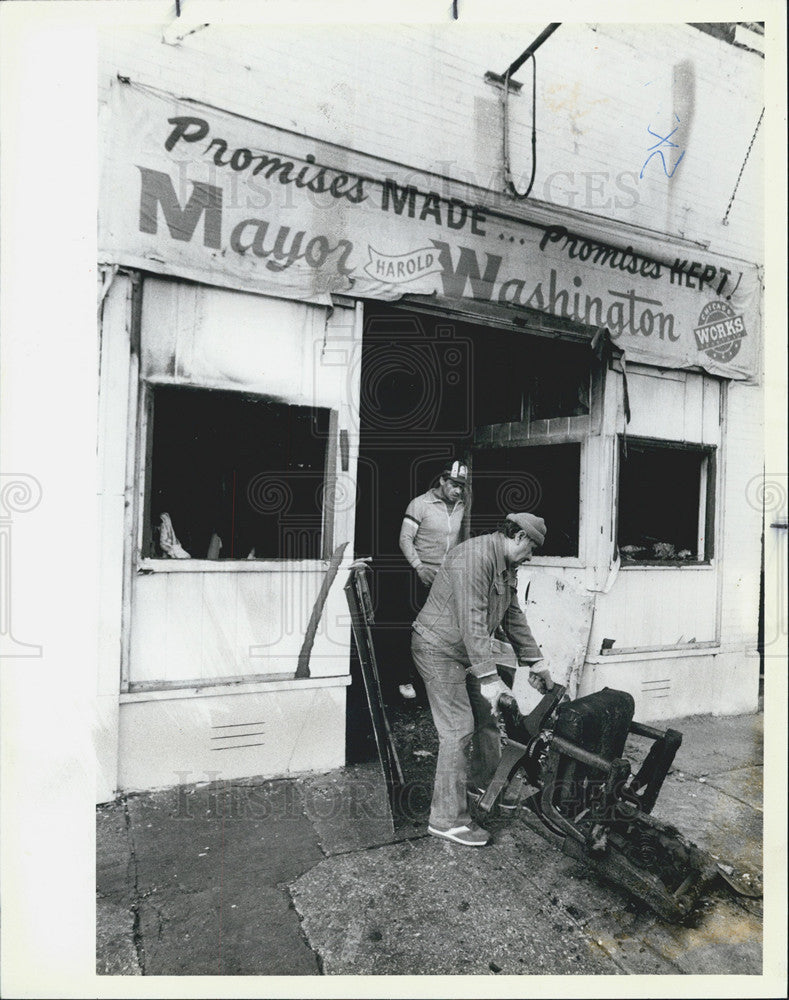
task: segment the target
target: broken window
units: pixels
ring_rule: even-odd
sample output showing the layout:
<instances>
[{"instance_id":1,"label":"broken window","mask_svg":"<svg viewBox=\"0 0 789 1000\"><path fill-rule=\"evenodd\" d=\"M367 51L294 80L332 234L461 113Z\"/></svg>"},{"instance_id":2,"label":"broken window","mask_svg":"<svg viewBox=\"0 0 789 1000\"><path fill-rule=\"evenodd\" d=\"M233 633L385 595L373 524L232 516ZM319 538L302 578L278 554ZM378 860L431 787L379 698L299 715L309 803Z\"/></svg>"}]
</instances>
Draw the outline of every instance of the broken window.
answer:
<instances>
[{"instance_id":1,"label":"broken window","mask_svg":"<svg viewBox=\"0 0 789 1000\"><path fill-rule=\"evenodd\" d=\"M590 380L592 353L587 345L492 329L485 331L484 339L478 340L474 354L475 407L474 422L477 427L503 423L528 423L539 420L588 415L590 411Z\"/></svg>"},{"instance_id":2,"label":"broken window","mask_svg":"<svg viewBox=\"0 0 789 1000\"><path fill-rule=\"evenodd\" d=\"M322 557L325 484L331 410L293 405L250 394L168 386L151 386L152 398L148 421L150 451L143 556L158 558L231 559L318 559Z\"/></svg>"},{"instance_id":3,"label":"broken window","mask_svg":"<svg viewBox=\"0 0 789 1000\"><path fill-rule=\"evenodd\" d=\"M687 563L708 561L712 558L715 456L713 448L674 443L627 439L620 442L618 522L617 538L622 563Z\"/></svg>"},{"instance_id":4,"label":"broken window","mask_svg":"<svg viewBox=\"0 0 789 1000\"><path fill-rule=\"evenodd\" d=\"M493 531L509 512L529 512L546 519L547 536L538 556L578 557L579 550L580 472L580 443L568 443L559 445L504 448L474 449L472 463L472 503L471 522L473 534Z\"/></svg>"}]
</instances>

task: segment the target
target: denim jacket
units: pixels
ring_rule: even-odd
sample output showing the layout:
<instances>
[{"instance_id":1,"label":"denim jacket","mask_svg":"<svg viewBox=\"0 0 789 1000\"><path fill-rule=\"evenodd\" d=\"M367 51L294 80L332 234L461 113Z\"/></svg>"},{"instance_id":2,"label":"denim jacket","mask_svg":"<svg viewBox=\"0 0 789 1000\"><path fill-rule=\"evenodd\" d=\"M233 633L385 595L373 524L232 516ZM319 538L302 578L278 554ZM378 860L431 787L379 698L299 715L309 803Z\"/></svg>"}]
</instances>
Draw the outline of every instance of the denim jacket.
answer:
<instances>
[{"instance_id":1,"label":"denim jacket","mask_svg":"<svg viewBox=\"0 0 789 1000\"><path fill-rule=\"evenodd\" d=\"M542 659L542 653L533 636L518 602L516 572L508 567L504 555L504 538L499 532L473 538L454 547L448 554L434 581L427 601L413 624L414 630L428 641L439 645L452 654L479 678L496 672L496 659L491 652L491 635L500 624L515 650L519 665L531 664Z\"/></svg>"}]
</instances>

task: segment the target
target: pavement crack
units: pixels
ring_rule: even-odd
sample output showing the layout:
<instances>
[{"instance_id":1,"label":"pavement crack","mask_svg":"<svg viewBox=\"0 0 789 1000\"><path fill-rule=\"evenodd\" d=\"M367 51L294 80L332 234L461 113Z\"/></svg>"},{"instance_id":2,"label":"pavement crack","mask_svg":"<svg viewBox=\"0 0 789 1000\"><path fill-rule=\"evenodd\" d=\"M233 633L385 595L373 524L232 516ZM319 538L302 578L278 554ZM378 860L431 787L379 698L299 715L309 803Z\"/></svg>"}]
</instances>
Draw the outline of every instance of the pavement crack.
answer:
<instances>
[{"instance_id":1,"label":"pavement crack","mask_svg":"<svg viewBox=\"0 0 789 1000\"><path fill-rule=\"evenodd\" d=\"M309 950L314 957L319 975L325 975L323 958L319 951L313 947L305 930L304 925L304 916L298 908L290 885L284 885L281 891L283 891L288 900L289 906L296 914L298 920L299 932L305 947Z\"/></svg>"},{"instance_id":2,"label":"pavement crack","mask_svg":"<svg viewBox=\"0 0 789 1000\"><path fill-rule=\"evenodd\" d=\"M142 930L140 904L142 897L139 889L137 857L130 812L128 806L128 799L125 795L121 797L125 824L129 846L130 865L133 877L131 912L133 917L132 928L132 941L141 975L146 975L145 962L145 951Z\"/></svg>"},{"instance_id":3,"label":"pavement crack","mask_svg":"<svg viewBox=\"0 0 789 1000\"><path fill-rule=\"evenodd\" d=\"M752 802L750 802L721 788L708 779L706 784L728 798L756 811L763 814L763 807Z\"/></svg>"},{"instance_id":4,"label":"pavement crack","mask_svg":"<svg viewBox=\"0 0 789 1000\"><path fill-rule=\"evenodd\" d=\"M399 844L409 844L415 841L424 840L428 838L430 834L424 833L418 833L412 836L391 839L373 843L355 846L345 849L328 852L320 845L327 858L341 857L356 854L362 854L375 851Z\"/></svg>"},{"instance_id":5,"label":"pavement crack","mask_svg":"<svg viewBox=\"0 0 789 1000\"><path fill-rule=\"evenodd\" d=\"M315 819L311 816L307 810L307 805L305 795L305 789L306 785L303 783L296 783L295 786L299 797L301 812L302 816L309 822L315 835L315 842L318 848L325 858L331 857L330 853L326 850L322 841L319 827Z\"/></svg>"}]
</instances>

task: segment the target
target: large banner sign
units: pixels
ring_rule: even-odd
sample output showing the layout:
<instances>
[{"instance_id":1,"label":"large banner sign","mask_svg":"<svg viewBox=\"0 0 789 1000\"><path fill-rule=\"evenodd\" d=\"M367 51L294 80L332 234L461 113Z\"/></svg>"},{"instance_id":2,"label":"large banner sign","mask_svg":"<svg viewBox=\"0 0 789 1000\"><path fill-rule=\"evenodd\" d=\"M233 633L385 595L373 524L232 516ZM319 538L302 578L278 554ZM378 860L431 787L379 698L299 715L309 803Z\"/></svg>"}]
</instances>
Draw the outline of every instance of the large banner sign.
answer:
<instances>
[{"instance_id":1,"label":"large banner sign","mask_svg":"<svg viewBox=\"0 0 789 1000\"><path fill-rule=\"evenodd\" d=\"M409 293L498 305L506 316L532 310L596 328L603 325L631 360L672 368L698 368L730 378L753 378L758 370L761 335L761 279L757 266L725 258L677 252L656 240L630 245L607 242L584 220L583 229L513 217L499 204L495 209L472 203L449 184L439 193L401 167L382 165L378 173L358 154L194 103L120 82L113 88L108 120L108 145L102 181L99 243L101 260L217 285L305 301L329 303L331 293L391 300Z\"/></svg>"}]
</instances>

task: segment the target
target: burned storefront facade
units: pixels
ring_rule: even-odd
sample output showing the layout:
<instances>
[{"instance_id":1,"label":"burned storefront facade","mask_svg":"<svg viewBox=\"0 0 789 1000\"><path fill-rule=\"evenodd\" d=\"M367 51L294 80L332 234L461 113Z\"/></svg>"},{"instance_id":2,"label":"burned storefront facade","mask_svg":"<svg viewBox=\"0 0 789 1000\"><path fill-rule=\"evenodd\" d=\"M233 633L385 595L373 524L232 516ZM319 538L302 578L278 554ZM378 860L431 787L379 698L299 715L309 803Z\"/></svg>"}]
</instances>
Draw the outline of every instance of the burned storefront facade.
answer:
<instances>
[{"instance_id":1,"label":"burned storefront facade","mask_svg":"<svg viewBox=\"0 0 789 1000\"><path fill-rule=\"evenodd\" d=\"M490 531L508 509L531 509L549 522L547 546L520 575L521 598L551 664L580 695L608 686L632 692L639 718L749 711L756 707L760 512L748 499L749 484L761 471L762 280L759 265L639 226L538 200L519 202L454 174L381 156L375 142L339 143L204 96L156 86L115 57L103 93L104 161L99 232L101 361L99 437L103 566L101 660L102 800L117 791L228 777L326 770L344 763L351 652L348 612L342 589L354 558L372 556L379 566L380 634L404 626L392 594L408 571L397 554L397 533L408 499L428 488L444 460L461 455L471 469L470 532Z\"/></svg>"}]
</instances>

